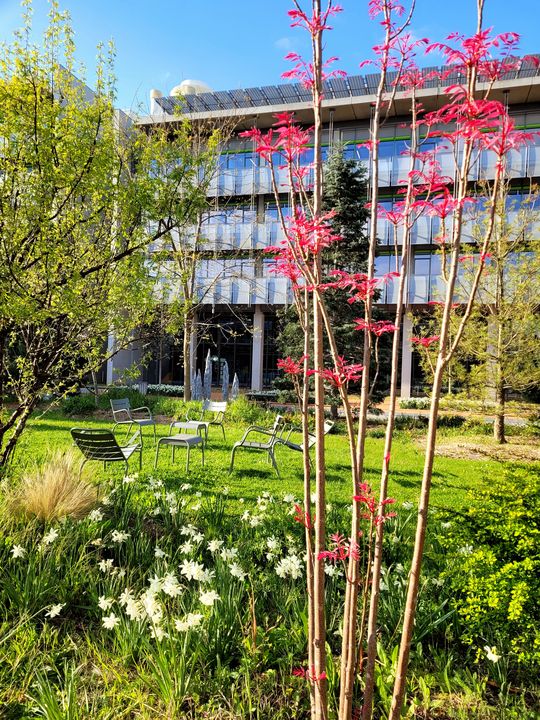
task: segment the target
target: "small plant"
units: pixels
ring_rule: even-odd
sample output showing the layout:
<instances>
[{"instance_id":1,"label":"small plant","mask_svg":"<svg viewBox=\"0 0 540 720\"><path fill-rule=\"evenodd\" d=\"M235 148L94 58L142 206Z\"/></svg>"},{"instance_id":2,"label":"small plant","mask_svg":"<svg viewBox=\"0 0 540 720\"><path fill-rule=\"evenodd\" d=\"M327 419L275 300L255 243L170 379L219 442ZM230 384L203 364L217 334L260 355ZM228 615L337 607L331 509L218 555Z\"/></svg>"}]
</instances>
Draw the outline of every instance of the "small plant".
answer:
<instances>
[{"instance_id":1,"label":"small plant","mask_svg":"<svg viewBox=\"0 0 540 720\"><path fill-rule=\"evenodd\" d=\"M62 453L58 450L48 462L23 478L20 485L15 489L9 503L11 510L15 513L49 522L66 517L77 519L84 517L95 503L97 499L96 489L83 477L79 477L79 458L71 451Z\"/></svg>"},{"instance_id":2,"label":"small plant","mask_svg":"<svg viewBox=\"0 0 540 720\"><path fill-rule=\"evenodd\" d=\"M60 406L63 413L68 416L77 415L88 415L96 410L96 401L94 395L77 395L69 396L63 399Z\"/></svg>"}]
</instances>

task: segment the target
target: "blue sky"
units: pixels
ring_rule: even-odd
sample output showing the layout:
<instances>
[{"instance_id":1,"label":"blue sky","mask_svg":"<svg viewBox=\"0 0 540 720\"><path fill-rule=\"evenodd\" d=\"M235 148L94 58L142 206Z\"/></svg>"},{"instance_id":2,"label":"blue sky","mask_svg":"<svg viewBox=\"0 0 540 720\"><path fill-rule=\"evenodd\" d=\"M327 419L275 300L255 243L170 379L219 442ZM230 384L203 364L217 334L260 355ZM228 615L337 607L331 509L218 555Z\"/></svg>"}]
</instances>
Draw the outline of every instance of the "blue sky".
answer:
<instances>
[{"instance_id":1,"label":"blue sky","mask_svg":"<svg viewBox=\"0 0 540 720\"><path fill-rule=\"evenodd\" d=\"M287 11L291 6L290 0L191 0L61 0L61 7L71 13L77 48L77 57L88 67L88 81L91 85L97 43L114 39L117 54L116 67L119 106L126 109L147 108L149 90L156 87L167 94L172 87L187 78L201 79L216 90L280 83L280 74L289 67L282 57L292 50L307 56L310 49L304 32L289 27ZM359 73L358 63L370 55L370 47L379 40L379 27L367 19L367 0L340 0L345 12L333 20L334 31L327 36L327 53L340 56L339 67L351 74ZM411 29L416 36L439 40L455 30L469 34L475 27L476 0L417 0L417 11ZM521 53L540 52L540 23L539 0L521 0L515 4L502 0L486 0L485 26L493 26L497 32L511 30L521 34ZM14 29L20 25L20 6L18 0L0 0L0 40L9 41ZM34 0L36 38L43 27L48 6L46 0ZM432 56L428 64L435 64L438 60Z\"/></svg>"}]
</instances>

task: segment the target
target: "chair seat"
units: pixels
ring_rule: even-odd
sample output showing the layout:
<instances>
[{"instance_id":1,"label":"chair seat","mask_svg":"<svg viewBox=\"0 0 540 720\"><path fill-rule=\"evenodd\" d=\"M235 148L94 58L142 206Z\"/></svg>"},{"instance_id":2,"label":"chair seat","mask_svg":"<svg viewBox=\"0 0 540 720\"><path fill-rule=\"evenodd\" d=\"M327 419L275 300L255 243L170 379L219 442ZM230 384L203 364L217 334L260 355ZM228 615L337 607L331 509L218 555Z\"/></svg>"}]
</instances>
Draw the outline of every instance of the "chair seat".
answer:
<instances>
[{"instance_id":1,"label":"chair seat","mask_svg":"<svg viewBox=\"0 0 540 720\"><path fill-rule=\"evenodd\" d=\"M120 450L125 459L128 460L134 452L140 451L141 447L140 445L131 445L133 446L129 446L121 447Z\"/></svg>"},{"instance_id":2,"label":"chair seat","mask_svg":"<svg viewBox=\"0 0 540 720\"><path fill-rule=\"evenodd\" d=\"M190 470L189 469L190 451L191 447L200 445L202 453L202 464L204 467L204 449L205 445L203 437L198 435L181 434L163 437L159 439L156 446L156 450L154 468L157 467L159 451L162 446L170 446L172 453L172 459L174 463L175 448L180 447L185 447L187 451L186 464L186 471Z\"/></svg>"},{"instance_id":3,"label":"chair seat","mask_svg":"<svg viewBox=\"0 0 540 720\"><path fill-rule=\"evenodd\" d=\"M133 418L132 422L140 426L144 426L155 425L155 421L152 419L139 419Z\"/></svg>"},{"instance_id":4,"label":"chair seat","mask_svg":"<svg viewBox=\"0 0 540 720\"><path fill-rule=\"evenodd\" d=\"M234 446L235 448L239 447L257 449L268 449L272 447L274 441L268 442L262 443L264 442L250 441L245 441L243 442L237 442Z\"/></svg>"},{"instance_id":5,"label":"chair seat","mask_svg":"<svg viewBox=\"0 0 540 720\"><path fill-rule=\"evenodd\" d=\"M171 445L176 445L193 446L203 442L203 438L199 435L179 434L171 436L163 437L158 440L158 444Z\"/></svg>"}]
</instances>

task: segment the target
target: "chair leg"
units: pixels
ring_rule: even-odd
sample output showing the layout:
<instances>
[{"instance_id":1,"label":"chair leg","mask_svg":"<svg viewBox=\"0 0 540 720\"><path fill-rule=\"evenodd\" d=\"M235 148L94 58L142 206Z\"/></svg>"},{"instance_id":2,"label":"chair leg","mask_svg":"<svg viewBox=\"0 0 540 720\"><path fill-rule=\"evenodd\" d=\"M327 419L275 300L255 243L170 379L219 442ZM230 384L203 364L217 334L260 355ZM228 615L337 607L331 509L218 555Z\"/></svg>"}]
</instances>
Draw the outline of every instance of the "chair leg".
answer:
<instances>
[{"instance_id":1,"label":"chair leg","mask_svg":"<svg viewBox=\"0 0 540 720\"><path fill-rule=\"evenodd\" d=\"M160 445L161 444L157 443L156 448L155 456L154 469L156 469L157 468L158 456Z\"/></svg>"},{"instance_id":2,"label":"chair leg","mask_svg":"<svg viewBox=\"0 0 540 720\"><path fill-rule=\"evenodd\" d=\"M172 447L172 462L174 465L175 453L175 446L174 444L170 447Z\"/></svg>"},{"instance_id":3,"label":"chair leg","mask_svg":"<svg viewBox=\"0 0 540 720\"><path fill-rule=\"evenodd\" d=\"M231 460L229 469L229 473L232 473L233 471L234 462L235 454L237 448L235 447L233 447L231 454Z\"/></svg>"},{"instance_id":4,"label":"chair leg","mask_svg":"<svg viewBox=\"0 0 540 720\"><path fill-rule=\"evenodd\" d=\"M186 472L189 472L189 467L190 451L190 447L188 443L187 447L187 451L186 468Z\"/></svg>"},{"instance_id":5,"label":"chair leg","mask_svg":"<svg viewBox=\"0 0 540 720\"><path fill-rule=\"evenodd\" d=\"M204 468L205 461L204 444L204 442L205 441L201 442L202 460L202 465Z\"/></svg>"},{"instance_id":6,"label":"chair leg","mask_svg":"<svg viewBox=\"0 0 540 720\"><path fill-rule=\"evenodd\" d=\"M273 448L270 448L268 453L270 457L273 466L279 479L281 480L281 478L277 464L275 459L274 452Z\"/></svg>"},{"instance_id":7,"label":"chair leg","mask_svg":"<svg viewBox=\"0 0 540 720\"><path fill-rule=\"evenodd\" d=\"M141 448L139 452L139 470L142 471L142 445Z\"/></svg>"},{"instance_id":8,"label":"chair leg","mask_svg":"<svg viewBox=\"0 0 540 720\"><path fill-rule=\"evenodd\" d=\"M225 441L226 439L226 437L224 428L223 424L221 424L221 428L223 433L223 437Z\"/></svg>"},{"instance_id":9,"label":"chair leg","mask_svg":"<svg viewBox=\"0 0 540 720\"><path fill-rule=\"evenodd\" d=\"M156 443L156 427L155 422L153 426L154 434L154 443Z\"/></svg>"}]
</instances>

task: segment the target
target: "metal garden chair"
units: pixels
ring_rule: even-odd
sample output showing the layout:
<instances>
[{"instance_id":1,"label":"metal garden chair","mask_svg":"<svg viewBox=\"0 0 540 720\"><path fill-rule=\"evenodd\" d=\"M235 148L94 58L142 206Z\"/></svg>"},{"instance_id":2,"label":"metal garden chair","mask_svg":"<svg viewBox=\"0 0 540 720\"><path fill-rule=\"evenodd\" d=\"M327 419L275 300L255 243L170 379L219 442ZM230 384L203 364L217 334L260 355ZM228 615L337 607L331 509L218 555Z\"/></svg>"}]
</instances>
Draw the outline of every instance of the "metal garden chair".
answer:
<instances>
[{"instance_id":1,"label":"metal garden chair","mask_svg":"<svg viewBox=\"0 0 540 720\"><path fill-rule=\"evenodd\" d=\"M283 446L295 451L302 452L304 451L304 444L293 442L290 438L293 433L297 433L302 431L302 428L290 427L286 436L277 438L275 442L275 445ZM316 436L312 433L308 433L308 451L316 444ZM328 434L334 426L334 422L330 421L325 421L324 426L324 435Z\"/></svg>"},{"instance_id":2,"label":"metal garden chair","mask_svg":"<svg viewBox=\"0 0 540 720\"><path fill-rule=\"evenodd\" d=\"M132 455L139 452L139 469L142 469L142 443L137 441L140 434L140 429L129 439L126 445L120 447L114 434L111 430L90 428L74 428L70 432L75 443L85 457L80 469L80 473L88 460L102 461L105 469L108 462L123 462L127 473L128 469L128 462Z\"/></svg>"},{"instance_id":3,"label":"metal garden chair","mask_svg":"<svg viewBox=\"0 0 540 720\"><path fill-rule=\"evenodd\" d=\"M206 440L208 437L208 428L211 426L217 426L221 427L224 439L226 439L224 425L224 419L228 403L223 401L220 402L208 400L204 400L199 418L195 419L191 417L189 412L187 413L186 418L188 423L192 423L200 426L205 425L206 435ZM206 418L208 413L212 414L211 419L207 420Z\"/></svg>"},{"instance_id":4,"label":"metal garden chair","mask_svg":"<svg viewBox=\"0 0 540 720\"><path fill-rule=\"evenodd\" d=\"M147 426L153 426L154 434L154 442L156 442L156 424L149 408L145 406L132 409L128 397L121 399L111 399L110 402L114 420L113 433L119 425L128 425L127 434L129 434L133 425L137 425L140 436L141 446L143 442L142 427ZM136 418L135 413L144 414Z\"/></svg>"},{"instance_id":5,"label":"metal garden chair","mask_svg":"<svg viewBox=\"0 0 540 720\"><path fill-rule=\"evenodd\" d=\"M241 448L252 450L262 451L266 453L280 479L280 475L275 459L274 450L277 439L281 436L286 429L285 419L281 416L277 415L272 428L263 428L259 426L253 425L247 428L241 440L235 443L232 449L229 472L233 471L235 455L236 451ZM254 436L258 436L258 440L250 439ZM261 436L267 439L262 440Z\"/></svg>"}]
</instances>

